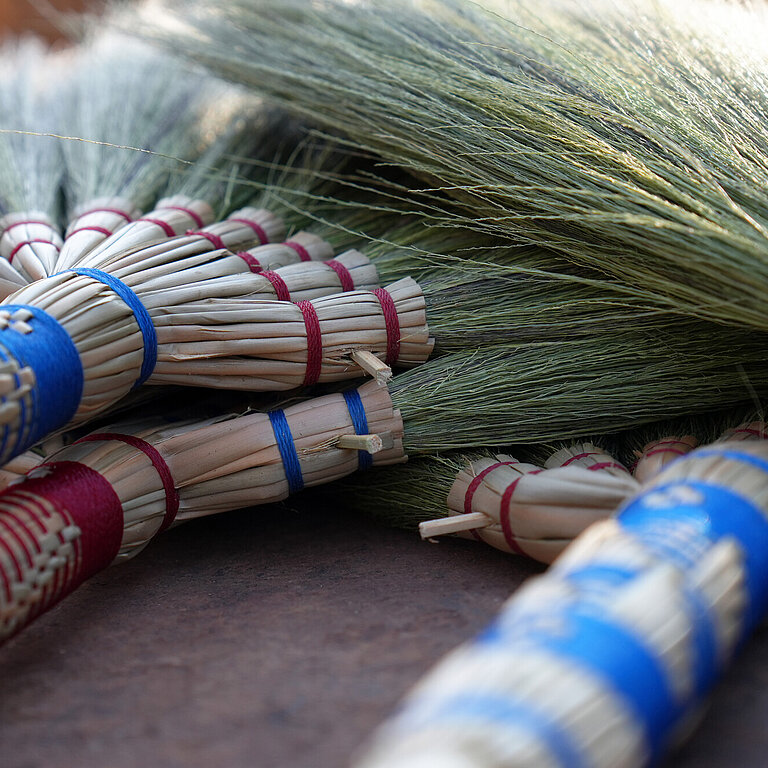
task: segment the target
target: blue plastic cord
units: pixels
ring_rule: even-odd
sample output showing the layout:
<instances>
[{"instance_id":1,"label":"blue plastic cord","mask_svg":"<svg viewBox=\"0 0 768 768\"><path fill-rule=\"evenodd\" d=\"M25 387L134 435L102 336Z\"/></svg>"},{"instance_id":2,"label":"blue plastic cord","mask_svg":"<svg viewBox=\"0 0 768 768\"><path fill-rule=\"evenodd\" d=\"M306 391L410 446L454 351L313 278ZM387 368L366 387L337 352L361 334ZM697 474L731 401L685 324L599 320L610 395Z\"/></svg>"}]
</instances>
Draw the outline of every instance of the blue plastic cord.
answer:
<instances>
[{"instance_id":1,"label":"blue plastic cord","mask_svg":"<svg viewBox=\"0 0 768 768\"><path fill-rule=\"evenodd\" d=\"M268 413L285 471L290 493L295 493L305 488L300 464L293 437L287 419L283 410L275 410Z\"/></svg>"},{"instance_id":2,"label":"blue plastic cord","mask_svg":"<svg viewBox=\"0 0 768 768\"><path fill-rule=\"evenodd\" d=\"M4 360L16 360L21 367L31 367L35 375L35 385L30 392L31 406L28 412L22 399L18 436L13 446L8 445L9 429L4 429L0 446L0 459L3 463L32 445L51 432L69 422L76 412L82 397L84 374L79 354L72 340L64 328L50 315L34 306L7 304L0 309L12 313L19 309L27 310L33 315L27 322L33 329L31 333L22 333L12 328L13 323L0 331L0 356Z\"/></svg>"},{"instance_id":3,"label":"blue plastic cord","mask_svg":"<svg viewBox=\"0 0 768 768\"><path fill-rule=\"evenodd\" d=\"M365 435L369 434L369 429L365 410L359 393L357 389L342 392L355 430L356 435ZM371 454L363 450L358 450L358 468L362 470L370 468L373 462L373 458Z\"/></svg>"},{"instance_id":4,"label":"blue plastic cord","mask_svg":"<svg viewBox=\"0 0 768 768\"><path fill-rule=\"evenodd\" d=\"M151 375L156 365L158 349L157 335L151 318L141 301L131 288L114 276L100 270L89 268L74 268L65 271L89 277L106 285L123 300L133 313L143 338L144 354L141 371L134 385L134 389L144 383Z\"/></svg>"},{"instance_id":5,"label":"blue plastic cord","mask_svg":"<svg viewBox=\"0 0 768 768\"><path fill-rule=\"evenodd\" d=\"M701 696L709 689L714 681L719 665L719 656L715 626L716 622L701 594L696 590L684 584L681 588L681 593L686 605L686 614L692 623L693 667L696 695ZM563 578L585 590L584 598L589 601L591 593L596 599L611 600L613 591L645 573L647 569L643 567L636 568L620 567L597 562L562 574Z\"/></svg>"}]
</instances>

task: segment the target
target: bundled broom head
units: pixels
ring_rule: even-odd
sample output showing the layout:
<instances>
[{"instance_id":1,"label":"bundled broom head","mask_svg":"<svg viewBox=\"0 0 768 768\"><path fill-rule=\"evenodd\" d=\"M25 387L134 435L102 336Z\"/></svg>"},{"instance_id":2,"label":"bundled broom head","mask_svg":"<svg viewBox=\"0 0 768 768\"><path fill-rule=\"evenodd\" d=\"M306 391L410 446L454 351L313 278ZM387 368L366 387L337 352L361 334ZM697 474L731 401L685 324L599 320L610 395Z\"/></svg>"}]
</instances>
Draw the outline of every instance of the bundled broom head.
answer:
<instances>
[{"instance_id":1,"label":"bundled broom head","mask_svg":"<svg viewBox=\"0 0 768 768\"><path fill-rule=\"evenodd\" d=\"M301 401L266 413L250 411L219 415L204 421L170 422L163 417L109 426L62 449L19 483L2 492L0 520L0 582L7 587L0 590L0 640L13 634L100 569L138 553L154 535L175 522L232 509L277 501L307 486L330 482L363 466L403 462L402 422L385 389L371 382L358 391ZM25 530L26 540L14 534L19 525Z\"/></svg>"},{"instance_id":2,"label":"bundled broom head","mask_svg":"<svg viewBox=\"0 0 768 768\"><path fill-rule=\"evenodd\" d=\"M553 342L506 344L447 355L395 378L391 387L393 400L402 411L406 424L405 443L409 454L493 444L517 444L543 442L589 434L614 432L674 414L709 411L750 399L753 387L759 394L765 380L760 341L753 336L748 339L735 332L729 335L721 353L713 354L713 339L707 326L679 324L675 330L598 332L589 338Z\"/></svg>"},{"instance_id":3,"label":"bundled broom head","mask_svg":"<svg viewBox=\"0 0 768 768\"><path fill-rule=\"evenodd\" d=\"M522 0L496 5L490 10L467 0L442 2L348 3L338 0L317 3L236 0L224 9L166 0L157 24L143 27L226 77L242 83L347 136L351 145L380 154L384 161L432 182L424 203L444 210L447 219L522 243L542 245L644 294L650 293L657 307L765 330L763 299L768 278L765 124L767 86L763 53L757 45L731 42L764 39L768 20L758 4L713 3L711 13L691 2L608 4L546 3L533 10Z\"/></svg>"},{"instance_id":4,"label":"bundled broom head","mask_svg":"<svg viewBox=\"0 0 768 768\"><path fill-rule=\"evenodd\" d=\"M505 764L531 768L551 762L582 762L589 765L645 764L689 734L691 718L751 622L750 615L765 612L765 579L764 536L746 534L743 518L733 514L733 493L749 502L750 533L764 532L768 483L765 443L725 443L722 450L703 449L679 461L660 476L658 484L639 496L617 520L593 526L575 542L545 575L531 580L510 599L492 625L476 639L454 650L414 688L397 714L377 734L369 751L355 764L363 768L439 764L454 765Z\"/></svg>"}]
</instances>

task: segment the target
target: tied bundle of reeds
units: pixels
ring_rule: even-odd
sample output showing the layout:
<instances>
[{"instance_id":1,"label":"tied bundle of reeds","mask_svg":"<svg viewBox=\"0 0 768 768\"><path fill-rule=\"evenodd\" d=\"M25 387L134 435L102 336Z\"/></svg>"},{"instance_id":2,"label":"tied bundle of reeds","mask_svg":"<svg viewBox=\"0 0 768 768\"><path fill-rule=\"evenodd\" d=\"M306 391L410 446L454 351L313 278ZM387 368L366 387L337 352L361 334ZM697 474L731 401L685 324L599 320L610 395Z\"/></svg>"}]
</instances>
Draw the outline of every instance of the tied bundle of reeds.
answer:
<instances>
[{"instance_id":1,"label":"tied bundle of reeds","mask_svg":"<svg viewBox=\"0 0 768 768\"><path fill-rule=\"evenodd\" d=\"M768 443L726 442L695 451L665 470L620 512L616 520L596 524L571 546L546 575L531 580L509 600L494 624L480 637L449 654L412 692L400 713L379 732L368 754L355 764L363 768L460 765L466 768L582 765L591 768L639 768L650 764L689 732L693 716L740 641L755 627L768 605Z\"/></svg>"},{"instance_id":2,"label":"tied bundle of reeds","mask_svg":"<svg viewBox=\"0 0 768 768\"><path fill-rule=\"evenodd\" d=\"M639 485L655 477L667 464L688 453L699 444L739 440L759 440L768 437L764 423L756 418L751 406L707 415L688 416L635 429L627 433L597 439L599 444L611 444L616 452L632 462L629 469L606 450L592 443L575 443L555 450L545 445L519 447L525 461L492 449L469 452L456 451L416 457L403 467L377 470L364 478L349 478L333 486L334 500L362 506L381 523L418 530L425 540L448 534L483 542L505 552L551 563L573 539L593 523L611 516L638 491ZM511 430L507 440L516 437Z\"/></svg>"},{"instance_id":3,"label":"tied bundle of reeds","mask_svg":"<svg viewBox=\"0 0 768 768\"><path fill-rule=\"evenodd\" d=\"M0 524L0 639L8 638L102 567L137 554L153 536L173 523L253 504L277 501L306 486L329 482L362 466L403 461L402 422L385 390L371 381L357 393L335 394L265 413L229 414L198 423L169 423L164 419L117 426L88 436L59 452L17 484L0 494L3 501Z\"/></svg>"},{"instance_id":4,"label":"tied bundle of reeds","mask_svg":"<svg viewBox=\"0 0 768 768\"><path fill-rule=\"evenodd\" d=\"M241 93L138 42L111 33L100 32L76 48L59 55L71 68L60 97L64 111L58 132L76 139L59 142L66 169L65 183L67 236L55 263L55 271L70 267L118 230L141 216L166 191L171 173L176 175L208 152L204 165L210 164L209 173L214 175L216 162L210 147L225 143L229 146L216 148L217 155L237 150L238 125L253 117L254 104ZM197 224L190 219L164 222L178 235ZM156 225L151 235L164 236L167 230ZM264 130L259 140L273 143L273 138ZM195 212L205 219L212 215L207 209Z\"/></svg>"},{"instance_id":5,"label":"tied bundle of reeds","mask_svg":"<svg viewBox=\"0 0 768 768\"><path fill-rule=\"evenodd\" d=\"M765 331L763 297L768 279L765 124L768 87L763 51L742 41L765 38L768 18L759 4L715 3L711 14L692 2L609 4L546 3L532 10L521 0L494 5L492 11L470 1L372 3L236 0L223 8L165 0L158 23L143 28L216 71L346 135L352 145L377 153L385 160L426 180L425 205L445 211L446 222L479 229L522 243L540 244L633 290L657 307ZM728 28L731 42L722 42L722 28Z\"/></svg>"},{"instance_id":6,"label":"tied bundle of reeds","mask_svg":"<svg viewBox=\"0 0 768 768\"><path fill-rule=\"evenodd\" d=\"M43 523L17 523L33 513L16 507L5 519L0 503L0 516L13 558L5 557L0 546L0 567L9 583L21 585L8 591L7 632L11 634L98 569L115 560L123 540L115 522L109 548L95 524L101 514L135 523L130 544L137 550L176 516L172 488L182 495L182 519L279 500L306 487L335 480L374 463L388 463L443 446L471 447L497 441L514 429L518 439L537 442L597 424L608 428L658 416L660 408L687 410L695 401L704 409L741 390L744 370L719 369L705 353L698 358L701 368L692 376L688 360L682 368L673 338L659 350L657 367L649 366L641 345L656 349L658 334L650 338L641 333L621 336L609 332L596 349L593 339L555 345L539 344L500 347L447 355L394 377L388 388L371 381L356 389L304 401L267 413L253 413L208 424L184 426L179 435L163 421L128 431L127 441L137 455L133 460L147 462L147 475L155 484L154 506L133 515L135 472L125 474L125 490L114 496L111 464L90 465L90 449L79 446L65 448L40 470L40 483L26 481L0 495L3 502L9 498L36 499L41 508L56 508L59 520L77 520L66 541L53 537L52 559L41 559L42 570L9 541L21 531L37 530ZM110 554L98 559L98 568L74 568L85 546ZM626 353L613 376L600 379L606 357L616 362L622 348ZM81 515L79 506L84 495L94 500L90 512ZM26 552L40 551L41 543L37 538L26 542ZM124 442L125 428L116 438L112 432L103 440ZM541 398L543 359L548 392ZM744 362L747 351L734 348L732 353ZM750 348L762 365L765 351ZM658 391L677 393L661 402ZM90 485L102 487L103 494L90 493ZM177 467L175 454L186 446Z\"/></svg>"}]
</instances>

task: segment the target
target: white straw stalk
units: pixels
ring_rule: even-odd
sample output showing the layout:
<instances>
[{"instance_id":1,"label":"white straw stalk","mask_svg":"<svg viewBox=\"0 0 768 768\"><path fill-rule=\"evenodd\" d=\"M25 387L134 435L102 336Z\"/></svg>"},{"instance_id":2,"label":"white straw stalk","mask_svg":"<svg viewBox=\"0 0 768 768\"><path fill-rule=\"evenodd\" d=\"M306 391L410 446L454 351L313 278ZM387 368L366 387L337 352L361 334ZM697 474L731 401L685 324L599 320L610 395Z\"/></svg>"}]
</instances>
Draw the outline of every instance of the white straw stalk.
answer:
<instances>
[{"instance_id":1,"label":"white straw stalk","mask_svg":"<svg viewBox=\"0 0 768 768\"><path fill-rule=\"evenodd\" d=\"M581 536L545 575L531 581L511 599L489 631L449 655L413 690L400 714L380 731L368 754L356 764L359 768L435 768L439 766L532 768L577 765L587 768L639 768L657 760L661 753L683 737L712 682L745 634L756 625L768 606L768 448L764 442L716 444L681 458L624 508L615 521L598 523Z\"/></svg>"},{"instance_id":2,"label":"white straw stalk","mask_svg":"<svg viewBox=\"0 0 768 768\"><path fill-rule=\"evenodd\" d=\"M419 530L423 538L449 533L459 533L476 538L502 551L530 557L550 564L570 542L590 525L611 515L638 490L638 485L627 473L615 474L609 469L592 470L576 463L543 470L530 464L524 464L506 456L497 456L497 460L481 459L473 462L458 474L447 496L448 517L420 523Z\"/></svg>"},{"instance_id":3,"label":"white straw stalk","mask_svg":"<svg viewBox=\"0 0 768 768\"><path fill-rule=\"evenodd\" d=\"M13 482L20 480L23 476L43 462L45 458L42 454L31 451L26 451L13 459L0 469L0 490L4 489Z\"/></svg>"},{"instance_id":4,"label":"white straw stalk","mask_svg":"<svg viewBox=\"0 0 768 768\"><path fill-rule=\"evenodd\" d=\"M366 458L368 464L389 464L403 461L402 422L385 390L370 382L359 390L359 407L367 414L366 433L362 433L358 414L341 393L305 401L277 412L226 416L196 424L143 423L93 435L60 451L25 480L0 495L0 640L9 637L99 569L136 555L152 537L172 523L249 505L276 502L303 487L329 482L356 470L362 461L359 450L338 447L339 440L378 434L387 445Z\"/></svg>"}]
</instances>

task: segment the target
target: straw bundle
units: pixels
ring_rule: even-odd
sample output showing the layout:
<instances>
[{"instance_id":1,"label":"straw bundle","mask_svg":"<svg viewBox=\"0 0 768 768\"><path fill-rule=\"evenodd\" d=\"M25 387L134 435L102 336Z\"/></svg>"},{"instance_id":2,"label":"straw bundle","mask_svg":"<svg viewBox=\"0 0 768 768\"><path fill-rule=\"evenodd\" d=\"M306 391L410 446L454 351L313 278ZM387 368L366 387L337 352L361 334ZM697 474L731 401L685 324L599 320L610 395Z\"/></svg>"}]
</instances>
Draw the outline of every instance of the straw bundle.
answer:
<instances>
[{"instance_id":1,"label":"straw bundle","mask_svg":"<svg viewBox=\"0 0 768 768\"><path fill-rule=\"evenodd\" d=\"M257 229L279 233L280 221L263 211L245 209L206 233L188 236L115 257L105 271L83 267L34 282L11 297L12 304L0 304L0 341L7 357L0 420L6 427L0 452L6 461L48 433L72 421L82 421L107 408L157 370L156 383L175 377L189 385L205 384L214 373L253 389L285 389L329 377L355 377L360 370L348 356L358 348L407 365L425 359L432 347L424 320L423 301L413 280L371 292L360 291L323 298L341 287L356 288L355 281L375 285L375 273L360 254L350 253L330 263L288 266L273 272L250 273L248 262L226 250L212 250L211 237L217 245ZM311 302L263 301L280 296L288 298L317 295ZM390 338L396 333L403 341L394 355ZM221 297L246 295L241 301L216 301ZM234 263L244 272L232 277ZM253 378L261 357L260 379ZM58 345L58 355L51 355L52 345ZM322 253L327 244L314 242ZM303 240L312 247L311 236Z\"/></svg>"},{"instance_id":2,"label":"straw bundle","mask_svg":"<svg viewBox=\"0 0 768 768\"><path fill-rule=\"evenodd\" d=\"M562 766L575 764L597 768L635 768L649 764L690 730L691 718L739 642L756 624L768 606L768 451L765 442L725 443L693 452L666 470L612 521L598 524L582 536L546 575L531 580L507 604L493 626L476 640L454 651L413 690L400 714L381 730L368 755L356 763L361 767L498 766Z\"/></svg>"},{"instance_id":3,"label":"straw bundle","mask_svg":"<svg viewBox=\"0 0 768 768\"><path fill-rule=\"evenodd\" d=\"M521 0L494 5L493 13L470 1L369 3L236 0L223 8L165 0L148 31L216 71L346 135L351 143L427 180L433 190L422 195L433 211L442 207L451 223L459 210L462 224L520 242L541 245L651 298L656 306L728 323L766 330L763 297L768 280L765 134L767 85L763 51L742 41L765 39L768 17L758 4L714 3L712 15L693 2L582 5L553 2L532 10Z\"/></svg>"},{"instance_id":4,"label":"straw bundle","mask_svg":"<svg viewBox=\"0 0 768 768\"><path fill-rule=\"evenodd\" d=\"M689 360L681 369L675 334L669 339L636 334L610 333L596 345L593 339L556 344L509 345L447 355L396 377L387 389L372 381L355 390L305 401L269 414L255 413L215 424L185 427L177 436L165 423L131 434L151 443L162 459L149 460L146 471L156 482L153 513L143 509L129 548L142 548L166 519L169 523L176 513L165 497L176 487L184 497L181 519L277 500L305 487L335 480L371 463L369 451L386 463L452 443L459 447L486 444L514 431L520 441L543 439L584 430L586 423L611 429L667 412L689 409L693 402L704 408L740 395L744 370L716 366L708 354L700 354L696 374L691 371ZM0 515L9 493L23 496L28 490L46 510L53 503L62 519L76 519L78 531L70 530L68 543L87 542L101 552L102 537L92 521L107 513L116 521L131 520L133 483L141 490L135 473L125 473L125 488L115 501L112 480L104 480L102 464L85 472L90 480L79 479L82 446L64 449L43 472L42 485L25 483L0 496ZM7 561L6 579L20 578L19 599L8 597L8 630L10 634L94 570L71 568L70 557L80 558L77 547L47 564L42 575L22 561ZM98 562L98 569L107 565L121 552L122 532L115 521L113 544ZM592 479L607 472L567 466L561 470L582 471ZM757 366L764 364L765 351L749 345ZM56 582L63 591L41 589L64 566ZM84 497L92 499L93 507L84 517L79 511ZM607 358L617 367L610 377L602 377ZM738 360L748 360L748 349L732 349ZM149 450L132 443L144 463ZM183 447L185 452L177 467L173 455ZM88 489L97 485L109 490L98 495ZM658 391L673 393L665 401L658 398ZM26 551L37 551L37 544L29 542ZM51 488L43 482L52 471ZM8 524L16 530L13 516Z\"/></svg>"},{"instance_id":5,"label":"straw bundle","mask_svg":"<svg viewBox=\"0 0 768 768\"><path fill-rule=\"evenodd\" d=\"M403 461L402 423L385 390L372 382L360 389L360 396L335 394L299 403L284 410L216 418L197 424L140 423L111 429L106 433L94 434L64 449L18 484L0 493L0 638L8 637L100 569L138 553L152 537L172 523L243 506L280 500L301 487L329 482L355 470L359 464L385 464Z\"/></svg>"},{"instance_id":6,"label":"straw bundle","mask_svg":"<svg viewBox=\"0 0 768 768\"><path fill-rule=\"evenodd\" d=\"M175 61L129 39L107 33L98 35L68 55L72 69L62 95L66 109L58 133L79 139L60 142L66 169L65 186L68 224L65 241L53 271L71 267L106 238L135 219L155 201L168 182L169 174L184 167L180 157L187 163L197 161L210 144L227 132L227 124L234 124L233 111L248 109L248 102L233 90L189 68L180 67ZM220 124L215 128L202 122L213 103L221 111ZM177 235L195 224L190 219L174 229ZM154 237L163 233L155 226Z\"/></svg>"}]
</instances>

